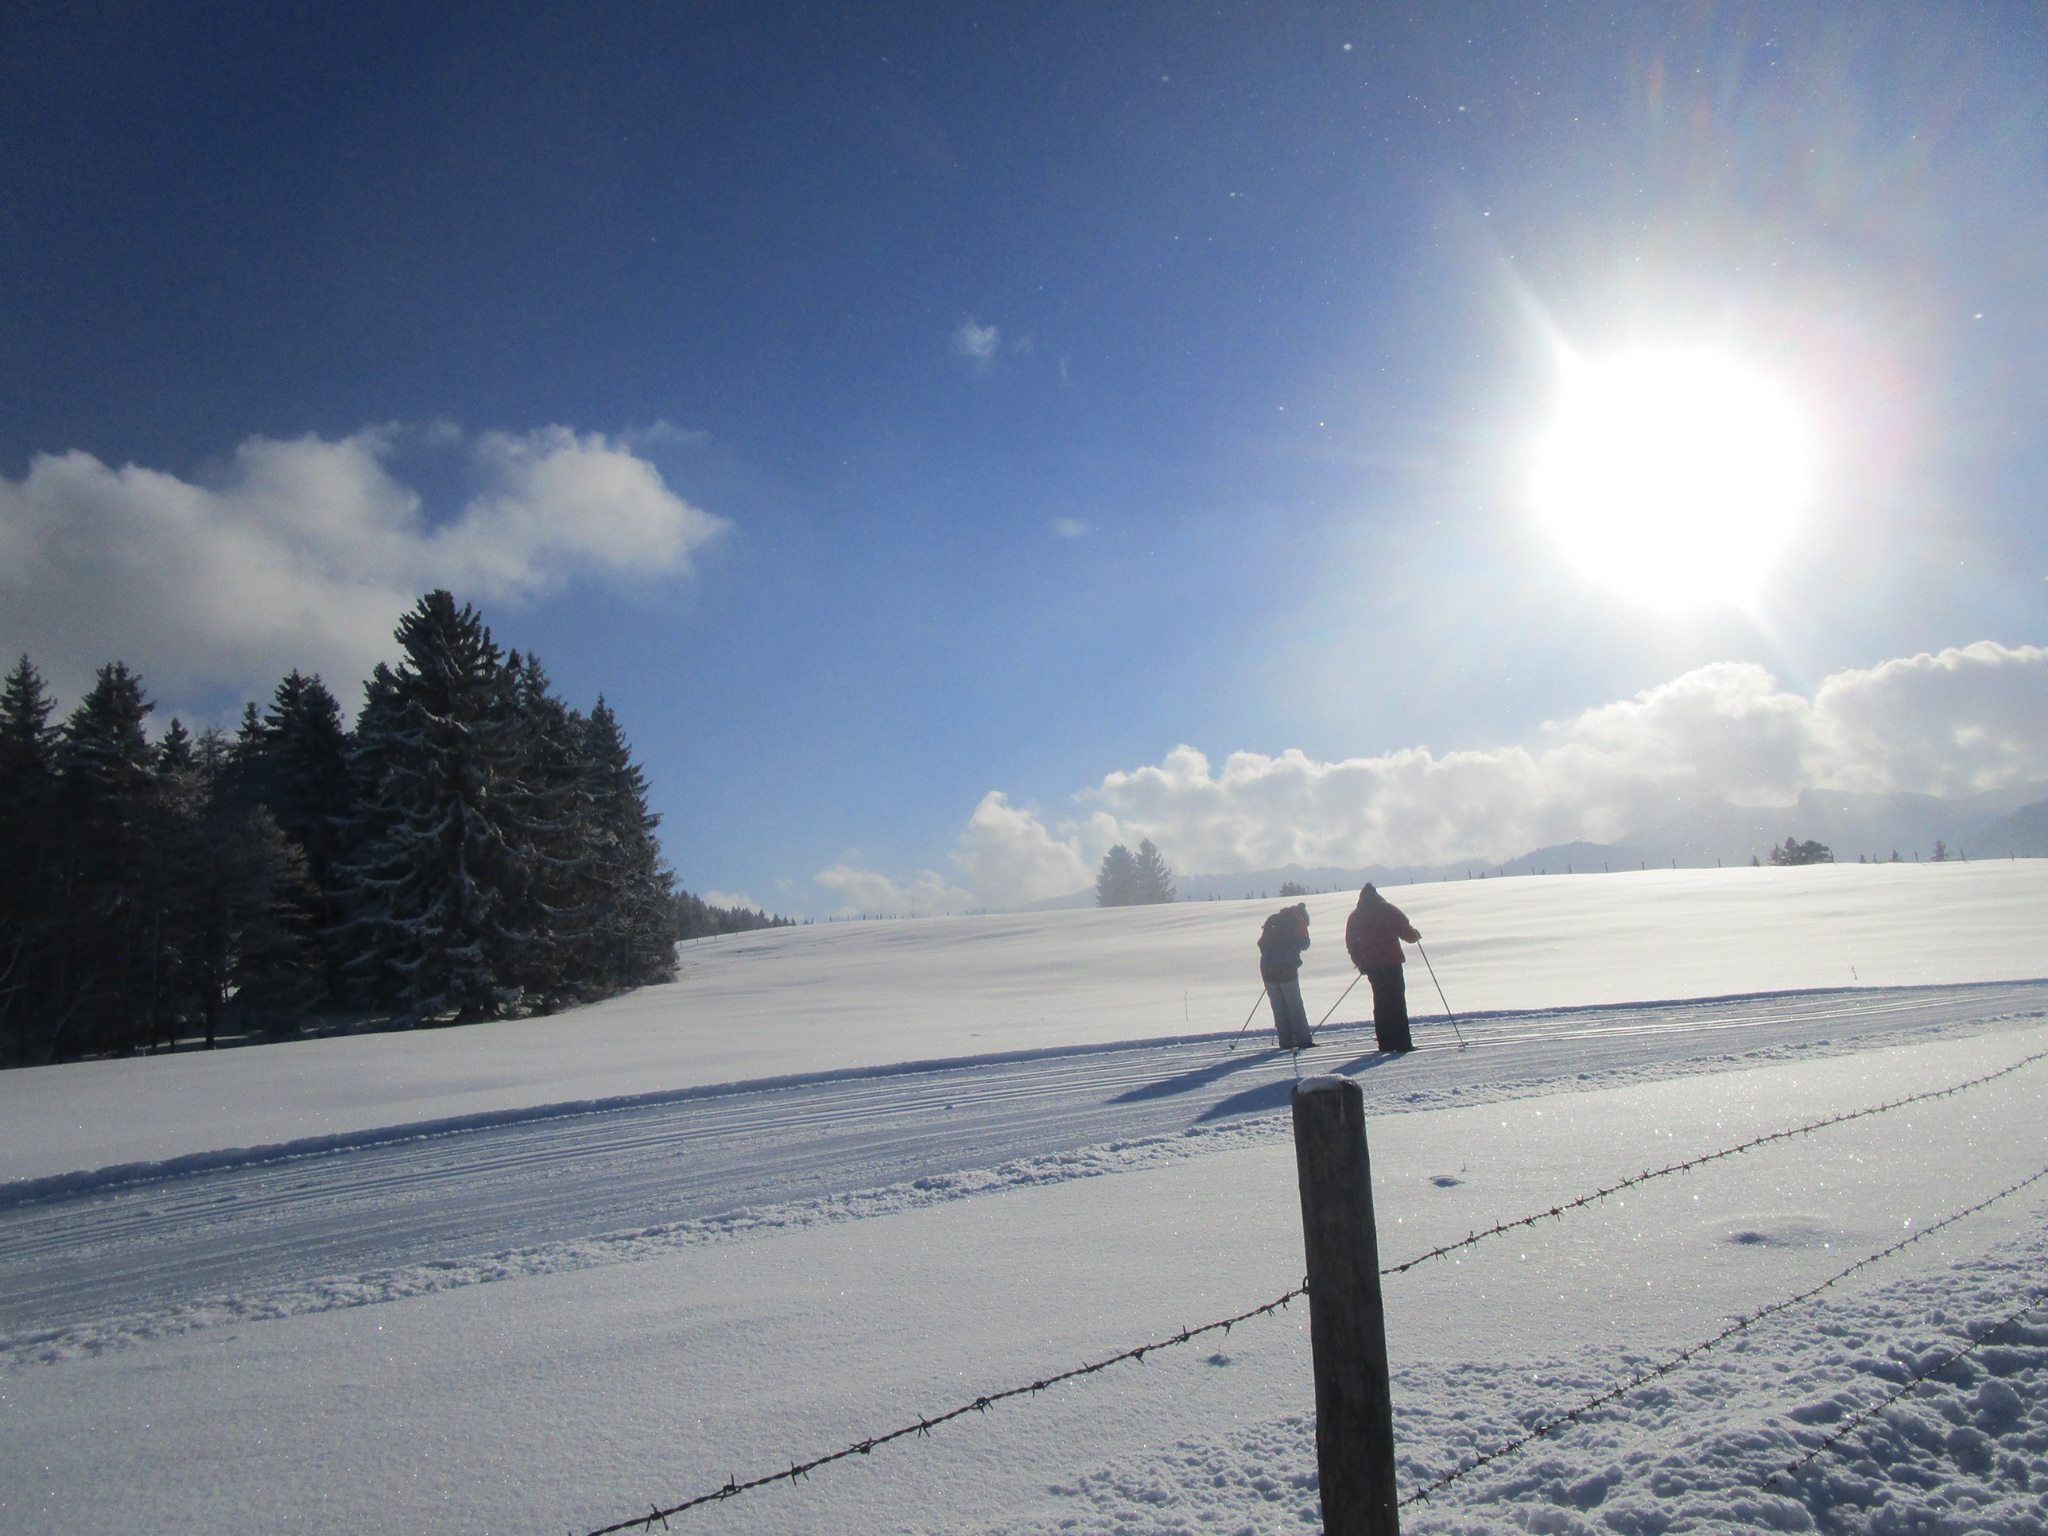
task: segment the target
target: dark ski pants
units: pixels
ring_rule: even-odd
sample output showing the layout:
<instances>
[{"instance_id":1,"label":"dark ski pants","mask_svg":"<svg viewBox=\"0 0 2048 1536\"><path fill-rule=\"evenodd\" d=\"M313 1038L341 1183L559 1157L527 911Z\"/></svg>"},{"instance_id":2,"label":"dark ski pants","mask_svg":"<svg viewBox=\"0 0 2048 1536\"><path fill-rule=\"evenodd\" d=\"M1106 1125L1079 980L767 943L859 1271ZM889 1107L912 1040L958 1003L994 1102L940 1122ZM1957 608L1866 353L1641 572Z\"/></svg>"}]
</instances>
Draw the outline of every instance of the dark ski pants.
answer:
<instances>
[{"instance_id":1,"label":"dark ski pants","mask_svg":"<svg viewBox=\"0 0 2048 1536\"><path fill-rule=\"evenodd\" d=\"M1404 967L1400 964L1366 967L1364 972L1372 991L1376 1042L1379 1049L1385 1051L1407 1051L1413 1049L1405 993Z\"/></svg>"}]
</instances>

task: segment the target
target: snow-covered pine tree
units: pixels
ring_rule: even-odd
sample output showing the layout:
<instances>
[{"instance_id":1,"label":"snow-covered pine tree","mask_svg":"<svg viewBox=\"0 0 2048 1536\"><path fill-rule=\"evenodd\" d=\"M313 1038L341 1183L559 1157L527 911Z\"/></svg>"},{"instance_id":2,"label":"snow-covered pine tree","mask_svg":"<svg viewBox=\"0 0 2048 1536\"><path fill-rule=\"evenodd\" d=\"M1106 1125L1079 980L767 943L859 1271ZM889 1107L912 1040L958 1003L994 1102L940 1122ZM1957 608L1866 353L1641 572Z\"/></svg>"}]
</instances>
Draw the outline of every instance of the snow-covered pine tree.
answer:
<instances>
[{"instance_id":1,"label":"snow-covered pine tree","mask_svg":"<svg viewBox=\"0 0 2048 1536\"><path fill-rule=\"evenodd\" d=\"M615 715L601 695L585 723L585 771L602 885L593 920L595 979L602 990L611 991L673 979L675 971L674 875L663 862L655 833L660 817L648 810L645 777L633 759Z\"/></svg>"},{"instance_id":2,"label":"snow-covered pine tree","mask_svg":"<svg viewBox=\"0 0 2048 1536\"><path fill-rule=\"evenodd\" d=\"M374 997L415 1022L445 1018L466 1021L492 1017L517 998L511 983L519 935L507 926L506 898L519 854L507 837L508 782L516 773L511 718L503 706L502 657L480 615L436 589L402 618L396 632L403 656L396 670L381 668L368 686L353 759L358 802L352 829L357 838L342 873L350 897L351 971Z\"/></svg>"}]
</instances>

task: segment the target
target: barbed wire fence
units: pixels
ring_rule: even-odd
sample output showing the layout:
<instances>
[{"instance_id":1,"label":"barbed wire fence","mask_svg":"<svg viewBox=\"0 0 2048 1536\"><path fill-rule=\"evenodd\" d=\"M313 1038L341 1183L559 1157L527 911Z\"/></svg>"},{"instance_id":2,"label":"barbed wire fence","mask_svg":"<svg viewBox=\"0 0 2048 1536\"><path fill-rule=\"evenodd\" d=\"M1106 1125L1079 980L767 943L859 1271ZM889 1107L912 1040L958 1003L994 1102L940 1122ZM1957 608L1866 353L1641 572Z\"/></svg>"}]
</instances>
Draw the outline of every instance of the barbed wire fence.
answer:
<instances>
[{"instance_id":1,"label":"barbed wire fence","mask_svg":"<svg viewBox=\"0 0 2048 1536\"><path fill-rule=\"evenodd\" d=\"M2037 1290L2031 1293L2026 1304L1991 1326L1965 1346L1949 1353L1933 1364L1912 1374L1892 1392L1853 1415L1797 1459L1766 1477L1766 1483L1789 1479L1821 1456L1831 1451L1866 1423L1926 1382L1985 1346L2004 1336L2042 1308L2044 1293Z\"/></svg>"},{"instance_id":2,"label":"barbed wire fence","mask_svg":"<svg viewBox=\"0 0 2048 1536\"><path fill-rule=\"evenodd\" d=\"M613 1536L634 1530L670 1529L668 1518L782 1483L796 1483L819 1469L909 1438L922 1438L948 1423L1129 1363L1143 1363L1146 1357L1284 1310L1310 1294L1306 1281L1283 1294L1233 1315L1196 1325L1078 1366L980 1395L946 1410L849 1443L837 1449L743 1480L730 1475L725 1483L668 1505L650 1504L648 1512L590 1529L584 1536ZM2048 1178L2048 1167L1861 1259L1812 1288L1739 1317L1727 1327L1443 1475L1400 1501L1402 1508L1421 1503L1678 1368L1766 1320L1814 1298L1856 1274L1932 1235ZM1644 1184L1827 1129L1983 1087L2048 1058L2044 1050L1974 1078L1762 1134L1722 1148L1629 1176L1593 1191L1470 1234L1379 1270L1381 1278L1392 1278L1500 1236L1584 1209ZM1848 1424L1778 1476L1797 1470L1844 1440L1853 1429L1948 1364L1988 1342L1988 1333L1952 1358L1928 1370ZM2041 1306L2039 1296L1998 1326L2007 1329Z\"/></svg>"},{"instance_id":3,"label":"barbed wire fence","mask_svg":"<svg viewBox=\"0 0 2048 1536\"><path fill-rule=\"evenodd\" d=\"M1741 1143L1630 1176L1592 1192L1516 1219L1504 1221L1422 1254L1407 1262L1382 1270L1382 1276L1391 1277L1486 1240L1585 1208L1658 1178L1683 1173L1781 1141L1812 1135L1822 1130L1929 1101L1945 1098L1988 1084L2048 1058L2048 1050L2030 1055L1995 1071L1936 1090L1929 1090L1750 1138Z\"/></svg>"},{"instance_id":4,"label":"barbed wire fence","mask_svg":"<svg viewBox=\"0 0 2048 1536\"><path fill-rule=\"evenodd\" d=\"M1930 1236L2048 1178L2048 1166L1973 1205L1941 1219L1857 1261L1813 1287L1739 1317L1727 1327L1536 1426L1499 1447L1438 1478L1402 1500L1402 1508L1425 1501L1474 1474L1579 1421L1590 1412L1614 1402L1769 1319L1817 1297L1858 1272L1895 1255Z\"/></svg>"},{"instance_id":5,"label":"barbed wire fence","mask_svg":"<svg viewBox=\"0 0 2048 1536\"><path fill-rule=\"evenodd\" d=\"M731 1480L718 1488L652 1512L590 1531L586 1536L614 1536L618 1532L649 1528L653 1521L667 1522L665 1517L787 1480L793 1482L822 1466L857 1455L866 1455L884 1445L909 1437L928 1435L931 1430L973 1413L984 1413L1003 1401L1037 1394L1061 1384L1095 1374L1127 1361L1142 1363L1148 1354L1184 1345L1197 1338L1216 1333L1227 1334L1239 1324L1286 1309L1308 1293L1305 1284L1267 1302L1230 1317L1183 1329L1176 1333L1040 1379L985 1394L942 1413L857 1442L802 1463L743 1482Z\"/></svg>"}]
</instances>

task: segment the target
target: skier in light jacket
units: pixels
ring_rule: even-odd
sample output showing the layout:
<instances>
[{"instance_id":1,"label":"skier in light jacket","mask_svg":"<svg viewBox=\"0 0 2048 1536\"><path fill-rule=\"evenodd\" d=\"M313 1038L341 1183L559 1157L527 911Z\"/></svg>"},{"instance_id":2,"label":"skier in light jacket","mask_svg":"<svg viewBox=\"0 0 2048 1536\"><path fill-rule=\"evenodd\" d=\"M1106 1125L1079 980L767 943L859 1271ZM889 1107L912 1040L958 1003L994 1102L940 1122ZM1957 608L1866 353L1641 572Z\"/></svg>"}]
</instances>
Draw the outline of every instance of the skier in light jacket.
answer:
<instances>
[{"instance_id":1,"label":"skier in light jacket","mask_svg":"<svg viewBox=\"0 0 2048 1536\"><path fill-rule=\"evenodd\" d=\"M1367 882L1346 925L1346 947L1352 961L1370 982L1373 998L1376 1039L1379 1050L1401 1052L1413 1049L1405 995L1404 962L1401 941L1419 942L1420 935L1403 913Z\"/></svg>"},{"instance_id":2,"label":"skier in light jacket","mask_svg":"<svg viewBox=\"0 0 2048 1536\"><path fill-rule=\"evenodd\" d=\"M1270 1001L1280 1049L1299 1051L1314 1045L1299 987L1301 956L1310 943L1306 904L1296 904L1274 913L1265 921L1258 942L1261 975Z\"/></svg>"}]
</instances>

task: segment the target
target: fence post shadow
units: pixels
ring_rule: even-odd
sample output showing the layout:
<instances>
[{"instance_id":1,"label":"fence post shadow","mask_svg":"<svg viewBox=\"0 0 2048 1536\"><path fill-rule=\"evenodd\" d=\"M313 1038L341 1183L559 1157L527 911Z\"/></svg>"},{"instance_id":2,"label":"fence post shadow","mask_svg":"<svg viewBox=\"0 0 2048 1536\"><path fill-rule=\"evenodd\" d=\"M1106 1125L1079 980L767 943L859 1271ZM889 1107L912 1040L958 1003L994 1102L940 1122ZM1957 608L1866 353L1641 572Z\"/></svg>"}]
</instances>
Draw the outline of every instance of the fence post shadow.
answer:
<instances>
[{"instance_id":1,"label":"fence post shadow","mask_svg":"<svg viewBox=\"0 0 2048 1536\"><path fill-rule=\"evenodd\" d=\"M1361 1087L1349 1078L1319 1074L1294 1085L1292 1105L1306 1259L1316 1397L1316 1439L1325 1536L1399 1536L1388 1357Z\"/></svg>"}]
</instances>

